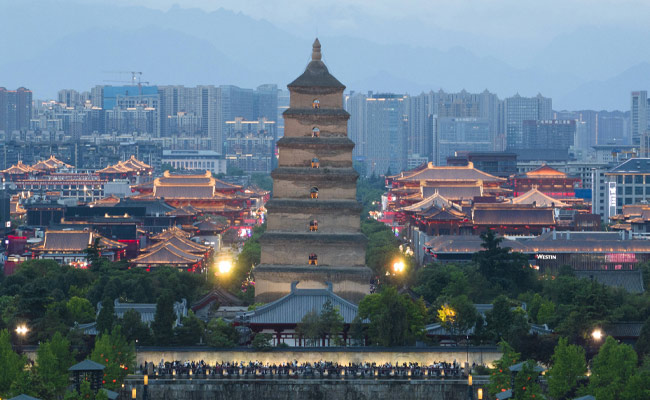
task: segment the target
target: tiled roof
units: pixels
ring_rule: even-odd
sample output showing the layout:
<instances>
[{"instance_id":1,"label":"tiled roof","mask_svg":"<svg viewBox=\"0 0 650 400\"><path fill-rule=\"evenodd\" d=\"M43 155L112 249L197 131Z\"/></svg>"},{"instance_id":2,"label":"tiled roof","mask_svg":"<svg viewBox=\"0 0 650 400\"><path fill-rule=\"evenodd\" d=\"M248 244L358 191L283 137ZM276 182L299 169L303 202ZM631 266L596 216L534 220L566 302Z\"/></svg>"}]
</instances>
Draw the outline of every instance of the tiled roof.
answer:
<instances>
[{"instance_id":1,"label":"tiled roof","mask_svg":"<svg viewBox=\"0 0 650 400\"><path fill-rule=\"evenodd\" d=\"M202 257L186 252L169 243L163 242L163 243L150 251L135 258L130 261L132 264L141 265L192 265L202 260Z\"/></svg>"},{"instance_id":2,"label":"tiled roof","mask_svg":"<svg viewBox=\"0 0 650 400\"><path fill-rule=\"evenodd\" d=\"M230 293L220 288L216 288L210 292L200 299L194 303L191 307L192 310L195 311L204 307L216 300L220 306L240 306L244 303L242 300Z\"/></svg>"},{"instance_id":3,"label":"tiled roof","mask_svg":"<svg viewBox=\"0 0 650 400\"><path fill-rule=\"evenodd\" d=\"M403 211L418 212L423 211L429 208L433 205L440 207L450 207L451 205L448 199L441 195L437 191L427 197L421 201L401 209Z\"/></svg>"},{"instance_id":4,"label":"tiled roof","mask_svg":"<svg viewBox=\"0 0 650 400\"><path fill-rule=\"evenodd\" d=\"M470 200L483 195L482 185L480 183L472 185L444 186L421 186L421 192L423 197L427 197L433 193L437 192L448 200L458 200L465 199Z\"/></svg>"},{"instance_id":5,"label":"tiled roof","mask_svg":"<svg viewBox=\"0 0 650 400\"><path fill-rule=\"evenodd\" d=\"M522 204L533 205L533 204L537 207L551 207L562 208L570 206L541 192L536 188L534 188L519 196L512 199L512 204Z\"/></svg>"},{"instance_id":6,"label":"tiled roof","mask_svg":"<svg viewBox=\"0 0 650 400\"><path fill-rule=\"evenodd\" d=\"M69 371L103 371L105 368L105 366L91 360L85 360L72 366L67 370Z\"/></svg>"},{"instance_id":7,"label":"tiled roof","mask_svg":"<svg viewBox=\"0 0 650 400\"><path fill-rule=\"evenodd\" d=\"M608 335L618 338L624 338L622 337L633 338L637 338L639 337L644 324L643 322L616 322L607 324L605 331Z\"/></svg>"},{"instance_id":8,"label":"tiled roof","mask_svg":"<svg viewBox=\"0 0 650 400\"><path fill-rule=\"evenodd\" d=\"M22 395L19 395L8 400L41 400L24 394L20 394Z\"/></svg>"},{"instance_id":9,"label":"tiled roof","mask_svg":"<svg viewBox=\"0 0 650 400\"><path fill-rule=\"evenodd\" d=\"M484 249L480 246L483 242L479 235L464 236L458 235L442 235L434 237L425 244L431 249L433 253L475 253ZM507 247L511 248L515 251L525 251L526 247L521 242L514 240L504 240L501 244L502 247Z\"/></svg>"},{"instance_id":10,"label":"tiled roof","mask_svg":"<svg viewBox=\"0 0 650 400\"><path fill-rule=\"evenodd\" d=\"M466 219L466 215L460 211L453 208L446 208L442 209L435 206L433 206L428 209L424 211L418 213L418 217L419 216L428 220L438 220L442 221L457 220L462 220Z\"/></svg>"},{"instance_id":11,"label":"tiled roof","mask_svg":"<svg viewBox=\"0 0 650 400\"><path fill-rule=\"evenodd\" d=\"M339 89L345 89L345 86L333 76L329 72L325 64L321 60L321 45L317 38L313 44L312 60L307 66L305 72L288 85L289 88L300 87L325 87Z\"/></svg>"},{"instance_id":12,"label":"tiled roof","mask_svg":"<svg viewBox=\"0 0 650 400\"><path fill-rule=\"evenodd\" d=\"M127 311L134 310L140 314L141 320L144 323L149 324L154 321L156 309L156 303L121 303L118 299L114 299L114 310L115 314L118 318L122 318ZM174 302L173 307L174 313L176 317L175 325L180 324L181 318L187 316L187 302L185 298L180 302ZM102 306L100 301L97 306L97 316L101 310Z\"/></svg>"},{"instance_id":13,"label":"tiled roof","mask_svg":"<svg viewBox=\"0 0 650 400\"><path fill-rule=\"evenodd\" d=\"M28 165L24 164L20 159L17 164L10 167L2 171L1 172L5 174L15 175L19 175L31 173L37 171L37 170Z\"/></svg>"},{"instance_id":14,"label":"tiled roof","mask_svg":"<svg viewBox=\"0 0 650 400\"><path fill-rule=\"evenodd\" d=\"M173 236L177 236L185 238L190 238L191 234L182 230L175 226L171 228L163 231L151 237L152 240L163 240L161 241L167 240Z\"/></svg>"},{"instance_id":15,"label":"tiled roof","mask_svg":"<svg viewBox=\"0 0 650 400\"><path fill-rule=\"evenodd\" d=\"M594 270L585 271L577 270L575 273L577 277L594 280L606 286L618 287L622 288L631 293L643 293L645 289L644 288L642 272L641 270L636 270L632 271L626 270L622 270L592 271Z\"/></svg>"},{"instance_id":16,"label":"tiled roof","mask_svg":"<svg viewBox=\"0 0 650 400\"><path fill-rule=\"evenodd\" d=\"M300 323L305 315L312 311L320 312L324 304L329 300L335 308L339 308L339 313L343 317L344 323L350 324L357 315L358 310L357 306L333 293L331 285L326 289L300 289L296 288L297 282L293 282L291 292L287 295L273 302L269 303L250 312L244 313L241 317L247 322L254 324L296 324Z\"/></svg>"},{"instance_id":17,"label":"tiled roof","mask_svg":"<svg viewBox=\"0 0 650 400\"><path fill-rule=\"evenodd\" d=\"M94 243L96 238L100 239L99 245L104 248L111 249L121 249L126 248L126 245L106 238L92 231L83 231L63 230L61 231L46 231L43 243L33 248L36 251L50 251L82 252Z\"/></svg>"},{"instance_id":18,"label":"tiled roof","mask_svg":"<svg viewBox=\"0 0 650 400\"><path fill-rule=\"evenodd\" d=\"M553 225L556 223L554 215L554 210L551 208L540 208L528 207L524 208L514 207L510 207L500 204L476 204L472 212L472 219L475 224L480 225L492 225L496 226L503 225Z\"/></svg>"},{"instance_id":19,"label":"tiled roof","mask_svg":"<svg viewBox=\"0 0 650 400\"><path fill-rule=\"evenodd\" d=\"M172 245L186 253L193 253L202 254L206 252L211 248L194 242L181 236L174 235L164 241L154 244L150 246L143 250L143 252L151 252L157 249L162 246L168 245Z\"/></svg>"},{"instance_id":20,"label":"tiled roof","mask_svg":"<svg viewBox=\"0 0 650 400\"><path fill-rule=\"evenodd\" d=\"M524 175L528 177L534 178L541 177L566 177L567 174L551 167L545 164L540 167L534 170L525 173Z\"/></svg>"},{"instance_id":21,"label":"tiled roof","mask_svg":"<svg viewBox=\"0 0 650 400\"><path fill-rule=\"evenodd\" d=\"M633 173L637 173L650 174L650 158L633 158L624 162L613 168L605 174Z\"/></svg>"},{"instance_id":22,"label":"tiled roof","mask_svg":"<svg viewBox=\"0 0 650 400\"><path fill-rule=\"evenodd\" d=\"M469 162L467 166L434 166L433 163L429 163L426 169L417 169L413 171L403 172L400 177L396 178L397 181L420 181L425 180L450 181L481 180L485 182L505 182L506 179L494 176L474 168L473 163Z\"/></svg>"},{"instance_id":23,"label":"tiled roof","mask_svg":"<svg viewBox=\"0 0 650 400\"><path fill-rule=\"evenodd\" d=\"M61 168L66 168L70 169L74 167L61 161L56 159L52 154L49 159L40 161L33 165L32 164L32 168L39 170L53 170Z\"/></svg>"}]
</instances>

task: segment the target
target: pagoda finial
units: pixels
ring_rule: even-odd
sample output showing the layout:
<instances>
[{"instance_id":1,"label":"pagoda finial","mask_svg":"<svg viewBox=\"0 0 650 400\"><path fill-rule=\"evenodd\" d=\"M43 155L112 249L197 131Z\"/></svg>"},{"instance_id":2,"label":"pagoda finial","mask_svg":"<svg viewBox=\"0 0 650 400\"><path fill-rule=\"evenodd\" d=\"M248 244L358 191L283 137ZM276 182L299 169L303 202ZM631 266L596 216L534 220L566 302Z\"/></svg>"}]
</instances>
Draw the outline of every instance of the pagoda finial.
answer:
<instances>
[{"instance_id":1,"label":"pagoda finial","mask_svg":"<svg viewBox=\"0 0 650 400\"><path fill-rule=\"evenodd\" d=\"M318 39L319 38L316 38L313 44L312 59L312 61L321 61L322 56L321 51L321 45Z\"/></svg>"}]
</instances>

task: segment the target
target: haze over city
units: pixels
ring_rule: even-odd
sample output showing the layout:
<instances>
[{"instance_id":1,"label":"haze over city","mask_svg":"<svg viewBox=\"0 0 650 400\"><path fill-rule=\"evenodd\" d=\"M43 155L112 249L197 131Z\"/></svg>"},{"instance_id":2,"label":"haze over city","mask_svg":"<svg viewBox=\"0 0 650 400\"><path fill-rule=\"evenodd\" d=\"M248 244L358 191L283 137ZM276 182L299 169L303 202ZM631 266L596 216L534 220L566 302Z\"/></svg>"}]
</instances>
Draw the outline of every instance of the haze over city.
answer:
<instances>
[{"instance_id":1,"label":"haze over city","mask_svg":"<svg viewBox=\"0 0 650 400\"><path fill-rule=\"evenodd\" d=\"M124 70L144 71L146 80L159 85L234 84L244 87L286 82L290 78L292 66L308 61L298 49L308 46L312 37L319 36L327 49L325 59L351 90L418 94L430 90L479 92L487 89L503 98L512 95L532 96L540 93L554 99L555 109L626 110L629 106L629 92L650 83L650 53L646 51L650 33L644 17L650 13L648 1L546 1L543 6L536 2L508 1L435 1L427 2L349 1L313 2L291 1L189 1L180 3L172 1L2 1L1 51L8 56L0 59L0 71L6 86L30 86L38 98L53 98L61 86L81 90L115 77L103 71Z\"/></svg>"}]
</instances>

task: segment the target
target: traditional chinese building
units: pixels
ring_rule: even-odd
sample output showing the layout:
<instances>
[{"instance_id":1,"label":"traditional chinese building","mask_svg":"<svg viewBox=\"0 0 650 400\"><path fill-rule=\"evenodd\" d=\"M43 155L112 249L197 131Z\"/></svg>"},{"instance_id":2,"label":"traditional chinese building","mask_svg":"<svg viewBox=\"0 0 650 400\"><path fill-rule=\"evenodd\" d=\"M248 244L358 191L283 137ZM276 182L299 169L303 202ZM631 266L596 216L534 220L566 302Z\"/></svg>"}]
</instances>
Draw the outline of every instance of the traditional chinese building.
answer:
<instances>
[{"instance_id":1,"label":"traditional chinese building","mask_svg":"<svg viewBox=\"0 0 650 400\"><path fill-rule=\"evenodd\" d=\"M40 161L31 166L34 170L42 171L48 173L52 173L61 170L70 170L74 169L74 167L61 161L56 159L52 154L49 159Z\"/></svg>"},{"instance_id":2,"label":"traditional chinese building","mask_svg":"<svg viewBox=\"0 0 650 400\"><path fill-rule=\"evenodd\" d=\"M131 184L137 184L150 181L153 169L150 165L138 160L132 155L127 161L120 161L116 164L108 166L107 167L97 171L97 174L104 179L111 181L121 179L128 179Z\"/></svg>"},{"instance_id":3,"label":"traditional chinese building","mask_svg":"<svg viewBox=\"0 0 650 400\"><path fill-rule=\"evenodd\" d=\"M278 141L279 165L272 174L274 184L273 197L266 206L268 213L267 231L261 238L261 264L254 271L256 286L256 302L269 302L291 293L291 282L298 281L298 288L322 289L326 287L326 282L331 282L334 293L352 302L357 302L370 291L371 272L365 265L366 238L360 231L360 206L356 199L356 183L358 175L352 166L352 151L354 144L347 136L347 121L350 117L342 105L344 85L331 75L322 60L320 43L316 40L313 46L312 58L304 73L287 86L290 92L290 108L284 112L285 136Z\"/></svg>"},{"instance_id":4,"label":"traditional chinese building","mask_svg":"<svg viewBox=\"0 0 650 400\"><path fill-rule=\"evenodd\" d=\"M83 268L87 267L88 262L86 250L97 242L101 256L113 261L118 261L124 257L127 245L108 239L90 230L46 230L43 242L31 248L32 257L38 259L51 259L63 264L71 265L76 267Z\"/></svg>"},{"instance_id":5,"label":"traditional chinese building","mask_svg":"<svg viewBox=\"0 0 650 400\"><path fill-rule=\"evenodd\" d=\"M575 198L575 188L579 186L581 182L580 178L569 176L565 173L543 164L540 168L515 176L512 181L512 185L514 189L513 195L517 197L535 188L546 195L556 199Z\"/></svg>"}]
</instances>

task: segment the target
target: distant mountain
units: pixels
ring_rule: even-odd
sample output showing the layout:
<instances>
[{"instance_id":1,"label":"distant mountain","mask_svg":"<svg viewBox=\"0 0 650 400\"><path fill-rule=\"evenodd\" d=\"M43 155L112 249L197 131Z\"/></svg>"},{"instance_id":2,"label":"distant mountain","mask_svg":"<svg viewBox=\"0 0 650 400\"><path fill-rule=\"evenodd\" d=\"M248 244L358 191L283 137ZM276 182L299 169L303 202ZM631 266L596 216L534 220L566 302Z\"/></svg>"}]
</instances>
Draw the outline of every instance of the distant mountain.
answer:
<instances>
[{"instance_id":1,"label":"distant mountain","mask_svg":"<svg viewBox=\"0 0 650 400\"><path fill-rule=\"evenodd\" d=\"M554 100L554 108L559 109L570 109L574 110L583 109L590 109L599 110L603 109L612 110L621 110L625 111L630 109L630 92L636 90L650 90L650 64L645 62L634 66L615 76L609 79L601 81L592 81L581 85L564 95Z\"/></svg>"},{"instance_id":2,"label":"distant mountain","mask_svg":"<svg viewBox=\"0 0 650 400\"><path fill-rule=\"evenodd\" d=\"M312 37L298 37L268 22L222 9L212 12L175 6L165 12L141 7L120 7L110 3L66 0L48 1L0 0L2 19L0 28L0 85L12 88L23 85L34 90L37 97L54 97L59 88L86 90L106 80L129 79L102 71L135 70L144 72L142 79L157 84L233 84L251 88L264 83L277 83L281 88L295 78L309 61ZM645 52L625 58L629 51L616 48L618 37L609 40L604 33L582 30L558 38L547 49L535 50L540 53L530 68L520 69L493 57L482 57L460 46L444 50L405 44L379 44L369 40L342 35L321 37L324 58L333 74L353 90L393 91L402 93L435 90L482 92L486 88L503 98L519 93L524 96L541 94L554 98L554 106L572 109L617 107L627 110L626 86L649 87L645 74L625 72L610 79L615 74L638 62L626 63L646 56ZM609 60L608 53L620 55L621 60ZM590 33L595 35L595 43L587 45ZM627 41L638 47L640 38ZM616 85L617 79L623 79L627 85ZM597 78L603 82L588 82ZM618 46L627 50L628 44ZM605 46L600 49L598 39ZM599 59L603 65L594 65Z\"/></svg>"}]
</instances>

